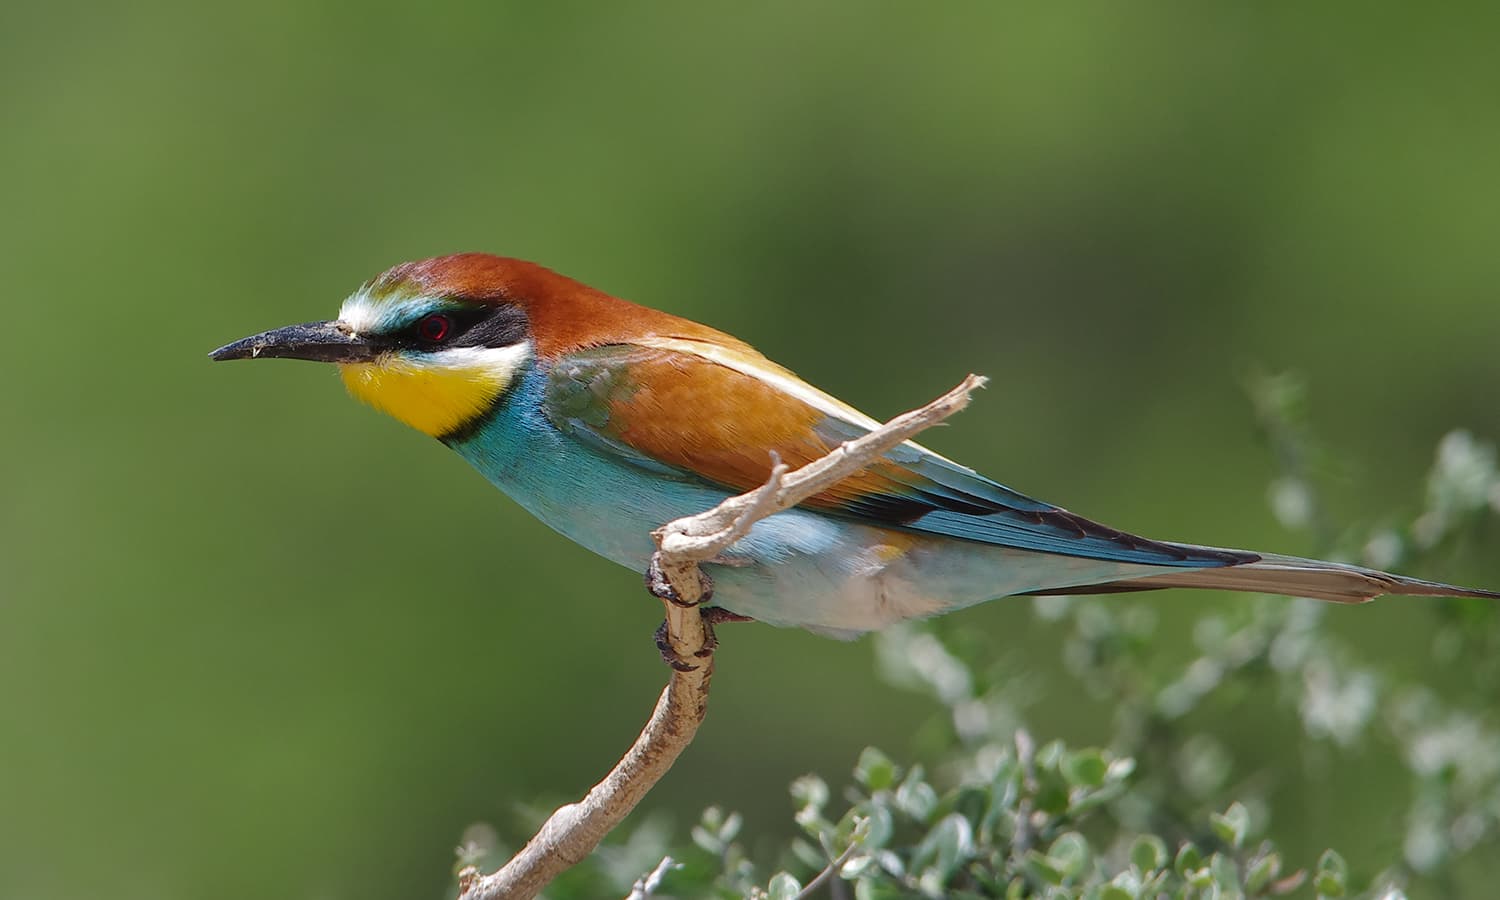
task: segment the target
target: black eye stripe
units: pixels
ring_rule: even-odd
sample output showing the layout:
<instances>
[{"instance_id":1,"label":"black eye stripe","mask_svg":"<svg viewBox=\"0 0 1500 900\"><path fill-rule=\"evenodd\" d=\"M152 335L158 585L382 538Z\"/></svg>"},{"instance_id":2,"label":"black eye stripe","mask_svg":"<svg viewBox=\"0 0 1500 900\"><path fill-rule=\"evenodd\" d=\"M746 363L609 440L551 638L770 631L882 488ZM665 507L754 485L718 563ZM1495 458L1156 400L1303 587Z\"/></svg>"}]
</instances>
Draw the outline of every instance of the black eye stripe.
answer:
<instances>
[{"instance_id":1,"label":"black eye stripe","mask_svg":"<svg viewBox=\"0 0 1500 900\"><path fill-rule=\"evenodd\" d=\"M426 351L457 347L500 347L513 345L525 339L528 333L526 315L518 308L507 305L495 307L455 308L425 315L397 333L387 335L379 342L393 348ZM441 340L432 340L429 323L436 315L448 319L449 327Z\"/></svg>"},{"instance_id":2,"label":"black eye stripe","mask_svg":"<svg viewBox=\"0 0 1500 900\"><path fill-rule=\"evenodd\" d=\"M506 305L485 311L486 315L469 325L455 328L455 333L444 345L454 347L502 347L515 345L526 339L528 332L528 323L524 312L515 306Z\"/></svg>"}]
</instances>

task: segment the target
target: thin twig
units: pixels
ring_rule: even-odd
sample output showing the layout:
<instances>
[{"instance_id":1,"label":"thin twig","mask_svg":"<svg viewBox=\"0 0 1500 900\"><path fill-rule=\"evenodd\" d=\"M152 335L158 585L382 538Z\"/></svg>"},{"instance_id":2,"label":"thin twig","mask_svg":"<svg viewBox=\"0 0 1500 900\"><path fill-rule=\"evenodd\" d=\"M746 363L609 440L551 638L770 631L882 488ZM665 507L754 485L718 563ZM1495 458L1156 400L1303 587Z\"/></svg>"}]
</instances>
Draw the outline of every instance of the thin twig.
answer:
<instances>
[{"instance_id":1,"label":"thin twig","mask_svg":"<svg viewBox=\"0 0 1500 900\"><path fill-rule=\"evenodd\" d=\"M779 487L770 482L753 491L728 499L712 510L676 520L653 532L663 553L681 561L701 562L715 557L741 536L734 526L749 510L777 512L789 508L854 474L891 449L965 408L970 401L972 392L988 383L984 377L971 374L960 384L928 405L904 414L859 438L842 444L821 458L802 467L780 479Z\"/></svg>"},{"instance_id":2,"label":"thin twig","mask_svg":"<svg viewBox=\"0 0 1500 900\"><path fill-rule=\"evenodd\" d=\"M833 860L800 890L793 900L807 900L812 897L817 889L843 867L858 852L862 845L862 839L852 840L848 847L837 857Z\"/></svg>"},{"instance_id":3,"label":"thin twig","mask_svg":"<svg viewBox=\"0 0 1500 900\"><path fill-rule=\"evenodd\" d=\"M1015 830L1012 839L1012 851L1018 862L1030 848L1033 838L1031 827L1033 809L1029 796L1036 791L1036 780L1034 762L1035 743L1026 729L1017 729L1014 735L1014 741L1017 752L1017 759L1022 775L1022 798L1017 805L1015 817Z\"/></svg>"},{"instance_id":4,"label":"thin twig","mask_svg":"<svg viewBox=\"0 0 1500 900\"><path fill-rule=\"evenodd\" d=\"M670 870L679 866L672 857L669 855L664 857L653 871L643 876L634 883L631 894L624 900L644 900L652 896Z\"/></svg>"},{"instance_id":5,"label":"thin twig","mask_svg":"<svg viewBox=\"0 0 1500 900\"><path fill-rule=\"evenodd\" d=\"M659 567L677 595L677 603L664 601L668 640L680 660L702 660L701 664L673 673L642 733L620 761L581 801L557 809L521 851L494 874L467 880L459 900L529 900L563 871L583 860L629 813L668 770L691 741L705 715L713 667L711 630L696 607L705 591L698 563L713 559L748 532L755 523L828 488L873 462L891 449L966 407L974 390L986 384L984 378L971 374L957 387L926 406L902 415L857 439L842 444L823 457L792 472L776 457L766 482L756 489L726 500L712 510L673 521L654 532Z\"/></svg>"}]
</instances>

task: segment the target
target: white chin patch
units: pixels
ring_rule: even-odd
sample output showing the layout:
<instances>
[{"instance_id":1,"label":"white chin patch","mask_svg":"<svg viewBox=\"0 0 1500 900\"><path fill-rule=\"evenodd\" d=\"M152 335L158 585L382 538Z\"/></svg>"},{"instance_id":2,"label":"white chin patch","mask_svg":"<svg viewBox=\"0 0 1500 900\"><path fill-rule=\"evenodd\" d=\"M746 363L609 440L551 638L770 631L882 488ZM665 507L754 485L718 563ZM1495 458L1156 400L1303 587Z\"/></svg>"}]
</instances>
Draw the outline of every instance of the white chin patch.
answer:
<instances>
[{"instance_id":1,"label":"white chin patch","mask_svg":"<svg viewBox=\"0 0 1500 900\"><path fill-rule=\"evenodd\" d=\"M531 345L529 341L523 341L513 345L502 347L464 347L426 352L407 352L403 354L407 363L416 368L434 370L444 370L454 373L469 373L481 380L508 384L516 371L531 355Z\"/></svg>"}]
</instances>

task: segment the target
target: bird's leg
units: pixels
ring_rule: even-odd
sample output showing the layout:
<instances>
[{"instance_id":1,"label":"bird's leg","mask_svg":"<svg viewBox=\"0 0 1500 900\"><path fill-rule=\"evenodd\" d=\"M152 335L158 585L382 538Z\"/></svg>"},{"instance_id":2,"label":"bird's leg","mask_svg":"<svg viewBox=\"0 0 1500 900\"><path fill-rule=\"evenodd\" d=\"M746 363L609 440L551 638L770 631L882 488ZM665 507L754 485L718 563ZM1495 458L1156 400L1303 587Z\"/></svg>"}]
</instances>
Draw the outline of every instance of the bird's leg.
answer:
<instances>
[{"instance_id":1,"label":"bird's leg","mask_svg":"<svg viewBox=\"0 0 1500 900\"><path fill-rule=\"evenodd\" d=\"M647 589L656 598L682 608L689 608L711 601L714 587L712 578L707 572L697 569L701 586L700 597L697 602L686 602L678 594L662 570L658 553L652 553L644 578Z\"/></svg>"},{"instance_id":2,"label":"bird's leg","mask_svg":"<svg viewBox=\"0 0 1500 900\"><path fill-rule=\"evenodd\" d=\"M659 553L652 553L644 579L648 592L662 601L684 609L697 608L705 629L704 646L693 655L700 659L707 659L719 646L713 626L726 622L754 620L720 607L704 606L712 599L714 584L710 575L697 566L690 567L699 579L699 597L696 602L686 602L673 586L663 570ZM690 671L698 667L694 664L682 658L673 647L669 638L668 624L665 620L655 633L655 640L664 661L678 671Z\"/></svg>"},{"instance_id":3,"label":"bird's leg","mask_svg":"<svg viewBox=\"0 0 1500 900\"><path fill-rule=\"evenodd\" d=\"M715 625L727 622L746 622L755 621L750 617L741 615L720 607L700 608L706 634L705 646L693 655L701 659L711 656L718 647L718 641L714 629ZM692 671L698 666L683 659L672 646L668 637L668 624L664 620L654 634L655 641L664 662L678 671Z\"/></svg>"}]
</instances>

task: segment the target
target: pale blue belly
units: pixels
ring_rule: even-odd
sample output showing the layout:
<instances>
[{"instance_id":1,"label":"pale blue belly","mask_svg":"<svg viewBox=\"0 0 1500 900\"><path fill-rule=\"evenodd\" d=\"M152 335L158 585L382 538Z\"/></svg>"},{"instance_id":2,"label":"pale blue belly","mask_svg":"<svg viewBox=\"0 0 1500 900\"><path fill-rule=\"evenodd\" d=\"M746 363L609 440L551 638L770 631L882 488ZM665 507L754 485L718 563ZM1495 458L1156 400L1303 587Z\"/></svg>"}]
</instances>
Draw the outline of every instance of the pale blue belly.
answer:
<instances>
[{"instance_id":1,"label":"pale blue belly","mask_svg":"<svg viewBox=\"0 0 1500 900\"><path fill-rule=\"evenodd\" d=\"M799 626L838 636L850 636L909 618L940 613L1005 595L1153 573L1152 567L1043 554L939 537L918 537L802 510L789 510L759 522L729 555L738 565L713 564L706 567L715 580L715 604L770 624ZM581 443L553 428L530 401L540 389L540 376L533 372L522 381L507 406L473 436L449 444L493 483L541 521L581 545L621 565L643 573L654 548L649 532L667 521L714 507L729 493L646 468Z\"/></svg>"}]
</instances>

